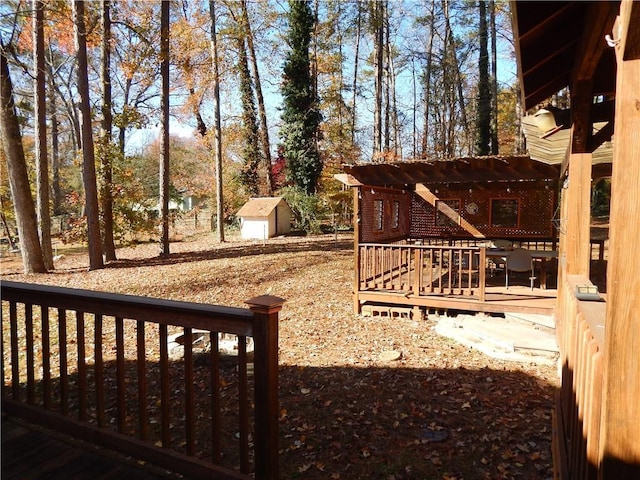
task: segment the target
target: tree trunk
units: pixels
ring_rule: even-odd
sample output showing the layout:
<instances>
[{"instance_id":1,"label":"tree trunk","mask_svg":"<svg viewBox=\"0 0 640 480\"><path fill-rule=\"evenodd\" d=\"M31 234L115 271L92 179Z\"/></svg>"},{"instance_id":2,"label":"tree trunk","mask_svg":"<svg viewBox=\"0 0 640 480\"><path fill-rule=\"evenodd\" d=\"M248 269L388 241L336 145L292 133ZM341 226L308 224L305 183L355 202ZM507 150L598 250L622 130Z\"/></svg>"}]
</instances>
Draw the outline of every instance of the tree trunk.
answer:
<instances>
[{"instance_id":1,"label":"tree trunk","mask_svg":"<svg viewBox=\"0 0 640 480\"><path fill-rule=\"evenodd\" d=\"M44 56L44 3L40 0L33 0L32 5L34 13L33 22L33 52L35 76L34 88L35 144L36 172L37 176L36 189L37 194L36 204L40 239L44 263L47 270L53 270L54 266L51 239L51 225L49 185L49 170L47 146L46 117L45 61Z\"/></svg>"},{"instance_id":2,"label":"tree trunk","mask_svg":"<svg viewBox=\"0 0 640 480\"><path fill-rule=\"evenodd\" d=\"M246 37L252 68L254 83L258 105L259 118L260 122L260 138L262 147L264 166L266 170L266 175L267 193L269 196L273 195L273 182L271 166L271 161L270 144L266 110L261 84L257 59L249 17L246 4L246 0L241 0L243 20L246 31Z\"/></svg>"},{"instance_id":3,"label":"tree trunk","mask_svg":"<svg viewBox=\"0 0 640 480\"><path fill-rule=\"evenodd\" d=\"M56 94L51 87L50 94L50 100L49 104L51 128L51 160L52 174L53 214L56 215L60 215L63 201L61 184L60 179L60 167L59 144L59 126L57 113ZM50 75L50 87L53 79Z\"/></svg>"},{"instance_id":4,"label":"tree trunk","mask_svg":"<svg viewBox=\"0 0 640 480\"><path fill-rule=\"evenodd\" d=\"M486 6L484 1L479 1L479 56L478 67L479 71L478 90L478 96L476 142L476 154L482 156L488 155L490 151L490 122L491 104L489 74L489 63L487 43L488 43Z\"/></svg>"},{"instance_id":5,"label":"tree trunk","mask_svg":"<svg viewBox=\"0 0 640 480\"><path fill-rule=\"evenodd\" d=\"M373 17L374 35L375 64L374 68L375 84L373 146L373 159L377 160L382 151L382 121L383 71L384 49L384 40L383 3L375 1L373 4L374 19Z\"/></svg>"},{"instance_id":6,"label":"tree trunk","mask_svg":"<svg viewBox=\"0 0 640 480\"><path fill-rule=\"evenodd\" d=\"M16 245L14 240L14 236L10 229L8 223L4 214L4 199L2 195L0 195L0 219L2 223L3 228L11 249L14 250L16 249Z\"/></svg>"},{"instance_id":7,"label":"tree trunk","mask_svg":"<svg viewBox=\"0 0 640 480\"><path fill-rule=\"evenodd\" d=\"M220 82L216 27L215 4L215 0L210 0L209 5L211 24L210 38L214 87L214 113L215 117L214 132L214 148L216 179L216 220L217 239L220 244L225 241L224 232L223 188L222 173L222 129L221 124L220 101L219 82Z\"/></svg>"},{"instance_id":8,"label":"tree trunk","mask_svg":"<svg viewBox=\"0 0 640 480\"><path fill-rule=\"evenodd\" d=\"M448 0L444 0L445 4L444 12L446 25L447 49L449 61L451 62L450 67L453 71L454 78L453 80L455 87L451 87L457 91L457 95L452 91L451 102L449 105L450 113L448 124L447 145L446 151L449 156L454 156L456 151L460 149L460 141L456 142L455 137L456 127L455 105L456 97L459 103L463 131L466 133L463 140L465 143L469 143L469 125L467 119L462 82L453 32L451 27L448 4Z\"/></svg>"},{"instance_id":9,"label":"tree trunk","mask_svg":"<svg viewBox=\"0 0 640 480\"><path fill-rule=\"evenodd\" d=\"M391 58L389 40L389 21L386 14L386 0L385 0L382 7L384 10L383 16L384 30L384 65L383 69L384 91L384 102L385 106L384 111L384 140L383 138L385 158L392 152L390 150L391 142L391 74L390 68Z\"/></svg>"},{"instance_id":10,"label":"tree trunk","mask_svg":"<svg viewBox=\"0 0 640 480\"><path fill-rule=\"evenodd\" d=\"M17 117L13 97L13 89L4 48L0 48L0 132L7 162L7 167L11 192L13 200L23 264L24 273L43 273L47 271L43 258L38 232L35 208L30 188L20 128Z\"/></svg>"},{"instance_id":11,"label":"tree trunk","mask_svg":"<svg viewBox=\"0 0 640 480\"><path fill-rule=\"evenodd\" d=\"M92 131L87 65L86 34L84 15L84 0L75 0L73 4L74 11L75 34L77 53L77 60L78 92L80 96L80 105L83 161L83 178L85 193L85 211L87 223L89 259L91 270L99 269L104 267L101 243L95 163L95 155Z\"/></svg>"},{"instance_id":12,"label":"tree trunk","mask_svg":"<svg viewBox=\"0 0 640 480\"><path fill-rule=\"evenodd\" d=\"M429 45L427 49L427 55L424 76L424 101L425 107L421 155L424 160L428 157L429 141L429 133L431 90L431 71L433 52L435 21L435 7L434 2L431 2L430 22L429 31Z\"/></svg>"},{"instance_id":13,"label":"tree trunk","mask_svg":"<svg viewBox=\"0 0 640 480\"><path fill-rule=\"evenodd\" d=\"M351 144L355 145L357 107L357 94L358 78L359 56L361 31L362 19L362 10L360 2L357 2L357 9L356 32L356 41L354 59L354 70L352 86L353 95L352 96L351 140Z\"/></svg>"},{"instance_id":14,"label":"tree trunk","mask_svg":"<svg viewBox=\"0 0 640 480\"><path fill-rule=\"evenodd\" d=\"M491 153L494 155L498 155L499 151L498 122L498 92L497 69L497 48L496 13L494 0L489 0L488 5L489 9L491 42L491 66L492 70L491 81Z\"/></svg>"},{"instance_id":15,"label":"tree trunk","mask_svg":"<svg viewBox=\"0 0 640 480\"><path fill-rule=\"evenodd\" d=\"M239 83L238 87L240 92L242 111L243 140L242 141L242 155L243 165L241 169L240 180L250 196L255 197L261 194L259 168L262 162L259 144L258 126L256 116L253 86L248 64L248 60L244 38L244 32L241 32L236 39L238 51L238 61L237 68L239 76Z\"/></svg>"},{"instance_id":16,"label":"tree trunk","mask_svg":"<svg viewBox=\"0 0 640 480\"><path fill-rule=\"evenodd\" d=\"M102 0L102 26L103 34L101 47L102 51L101 76L102 90L102 103L101 148L103 181L102 200L102 210L104 230L104 253L107 261L116 261L116 256L114 238L113 203L112 187L113 183L111 144L112 138L112 99L110 69L111 49L110 45L111 37L110 0Z\"/></svg>"},{"instance_id":17,"label":"tree trunk","mask_svg":"<svg viewBox=\"0 0 640 480\"><path fill-rule=\"evenodd\" d=\"M161 81L162 85L161 92L161 153L159 173L159 183L161 218L161 255L169 255L170 251L169 240L169 7L170 5L169 0L162 0L161 5L161 30L160 61Z\"/></svg>"}]
</instances>

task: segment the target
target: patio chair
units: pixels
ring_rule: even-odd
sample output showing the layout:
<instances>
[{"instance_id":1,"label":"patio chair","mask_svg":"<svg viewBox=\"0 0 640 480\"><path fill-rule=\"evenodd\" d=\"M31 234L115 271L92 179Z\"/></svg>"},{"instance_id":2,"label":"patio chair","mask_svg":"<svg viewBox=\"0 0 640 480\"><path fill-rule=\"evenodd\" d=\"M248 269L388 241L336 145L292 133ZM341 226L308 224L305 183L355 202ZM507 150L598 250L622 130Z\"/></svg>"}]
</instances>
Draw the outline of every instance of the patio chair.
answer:
<instances>
[{"instance_id":1,"label":"patio chair","mask_svg":"<svg viewBox=\"0 0 640 480\"><path fill-rule=\"evenodd\" d=\"M489 242L488 249L510 250L513 244L512 241L504 239L494 239ZM493 257L489 260L490 264L490 273L492 277L495 270L501 270L504 268L506 261L506 257Z\"/></svg>"},{"instance_id":2,"label":"patio chair","mask_svg":"<svg viewBox=\"0 0 640 480\"><path fill-rule=\"evenodd\" d=\"M513 244L510 240L502 239L495 239L490 241L490 248L505 249L511 248Z\"/></svg>"},{"instance_id":3,"label":"patio chair","mask_svg":"<svg viewBox=\"0 0 640 480\"><path fill-rule=\"evenodd\" d=\"M530 281L531 290L533 290L535 277L534 272L534 266L532 256L528 250L521 248L516 248L506 256L506 264L505 269L506 273L505 278L506 278L505 283L507 290L509 287L509 271L516 272L531 272L529 279Z\"/></svg>"}]
</instances>

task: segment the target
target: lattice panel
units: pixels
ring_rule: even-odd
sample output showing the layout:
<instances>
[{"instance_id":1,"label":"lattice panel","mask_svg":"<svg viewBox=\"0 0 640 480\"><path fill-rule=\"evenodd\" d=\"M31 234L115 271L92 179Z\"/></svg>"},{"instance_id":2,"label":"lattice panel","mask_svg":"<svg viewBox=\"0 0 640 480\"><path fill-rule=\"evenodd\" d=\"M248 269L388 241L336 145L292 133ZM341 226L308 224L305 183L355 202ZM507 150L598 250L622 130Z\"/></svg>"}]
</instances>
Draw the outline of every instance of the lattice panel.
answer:
<instances>
[{"instance_id":1,"label":"lattice panel","mask_svg":"<svg viewBox=\"0 0 640 480\"><path fill-rule=\"evenodd\" d=\"M552 221L554 209L554 193L548 190L518 189L513 187L489 190L484 188L454 189L439 188L435 194L439 199L457 201L459 205L461 222L465 221L482 234L489 238L504 237L549 237L553 235ZM433 205L422 198L417 194L413 192L411 202L411 213L410 236L414 238L441 237L469 237L473 234L461 227L450 222L446 225L438 225L436 221L436 211ZM491 208L492 200L513 199L518 201L518 224L514 227L496 227L491 224Z\"/></svg>"},{"instance_id":2,"label":"lattice panel","mask_svg":"<svg viewBox=\"0 0 640 480\"><path fill-rule=\"evenodd\" d=\"M407 191L374 187L361 187L360 192L361 197L360 204L360 243L374 243L405 238L409 235L409 227L410 221L409 217L411 197L411 193ZM379 202L376 208L376 201L382 201L382 229L378 229Z\"/></svg>"}]
</instances>

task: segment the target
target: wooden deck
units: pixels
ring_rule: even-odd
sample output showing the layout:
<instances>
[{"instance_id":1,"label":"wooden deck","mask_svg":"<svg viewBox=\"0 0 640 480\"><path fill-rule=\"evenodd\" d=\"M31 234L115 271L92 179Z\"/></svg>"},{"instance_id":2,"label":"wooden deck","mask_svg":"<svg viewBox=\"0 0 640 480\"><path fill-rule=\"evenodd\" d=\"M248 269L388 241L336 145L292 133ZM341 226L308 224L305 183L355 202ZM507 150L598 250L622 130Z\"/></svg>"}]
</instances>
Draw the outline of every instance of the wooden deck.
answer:
<instances>
[{"instance_id":1,"label":"wooden deck","mask_svg":"<svg viewBox=\"0 0 640 480\"><path fill-rule=\"evenodd\" d=\"M358 247L360 252L356 267L356 279L354 283L356 310L367 304L387 305L418 308L425 310L452 310L494 313L528 313L549 315L553 313L557 299L555 262L535 261L534 288L530 288L530 272L521 272L509 275L509 287L507 288L504 268L497 268L499 263L489 259L485 248L457 246L431 246L392 244L362 244Z\"/></svg>"},{"instance_id":2,"label":"wooden deck","mask_svg":"<svg viewBox=\"0 0 640 480\"><path fill-rule=\"evenodd\" d=\"M446 310L455 310L476 312L499 313L511 312L516 313L527 313L551 315L556 305L557 290L534 288L532 291L529 287L515 286L508 289L501 287L486 287L484 302L477 297L453 295L419 295L377 291L359 291L358 296L361 303L384 304L421 307L425 309Z\"/></svg>"},{"instance_id":3,"label":"wooden deck","mask_svg":"<svg viewBox=\"0 0 640 480\"><path fill-rule=\"evenodd\" d=\"M50 480L63 479L91 480L106 479L148 480L165 480L179 477L143 463L137 463L128 458L110 451L96 448L87 444L2 416L2 465L1 476L3 480L45 478Z\"/></svg>"}]
</instances>

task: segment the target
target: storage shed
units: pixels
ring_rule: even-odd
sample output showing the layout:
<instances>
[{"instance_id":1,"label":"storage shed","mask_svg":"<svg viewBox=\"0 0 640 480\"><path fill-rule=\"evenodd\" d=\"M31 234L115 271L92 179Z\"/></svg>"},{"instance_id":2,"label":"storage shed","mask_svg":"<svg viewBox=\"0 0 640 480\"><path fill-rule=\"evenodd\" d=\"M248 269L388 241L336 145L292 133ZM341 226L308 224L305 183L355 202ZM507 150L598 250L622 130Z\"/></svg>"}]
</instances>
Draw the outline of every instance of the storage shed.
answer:
<instances>
[{"instance_id":1,"label":"storage shed","mask_svg":"<svg viewBox=\"0 0 640 480\"><path fill-rule=\"evenodd\" d=\"M292 210L282 197L260 197L251 199L236 213L240 219L241 237L244 239L265 239L284 234L289 233L291 229Z\"/></svg>"}]
</instances>

